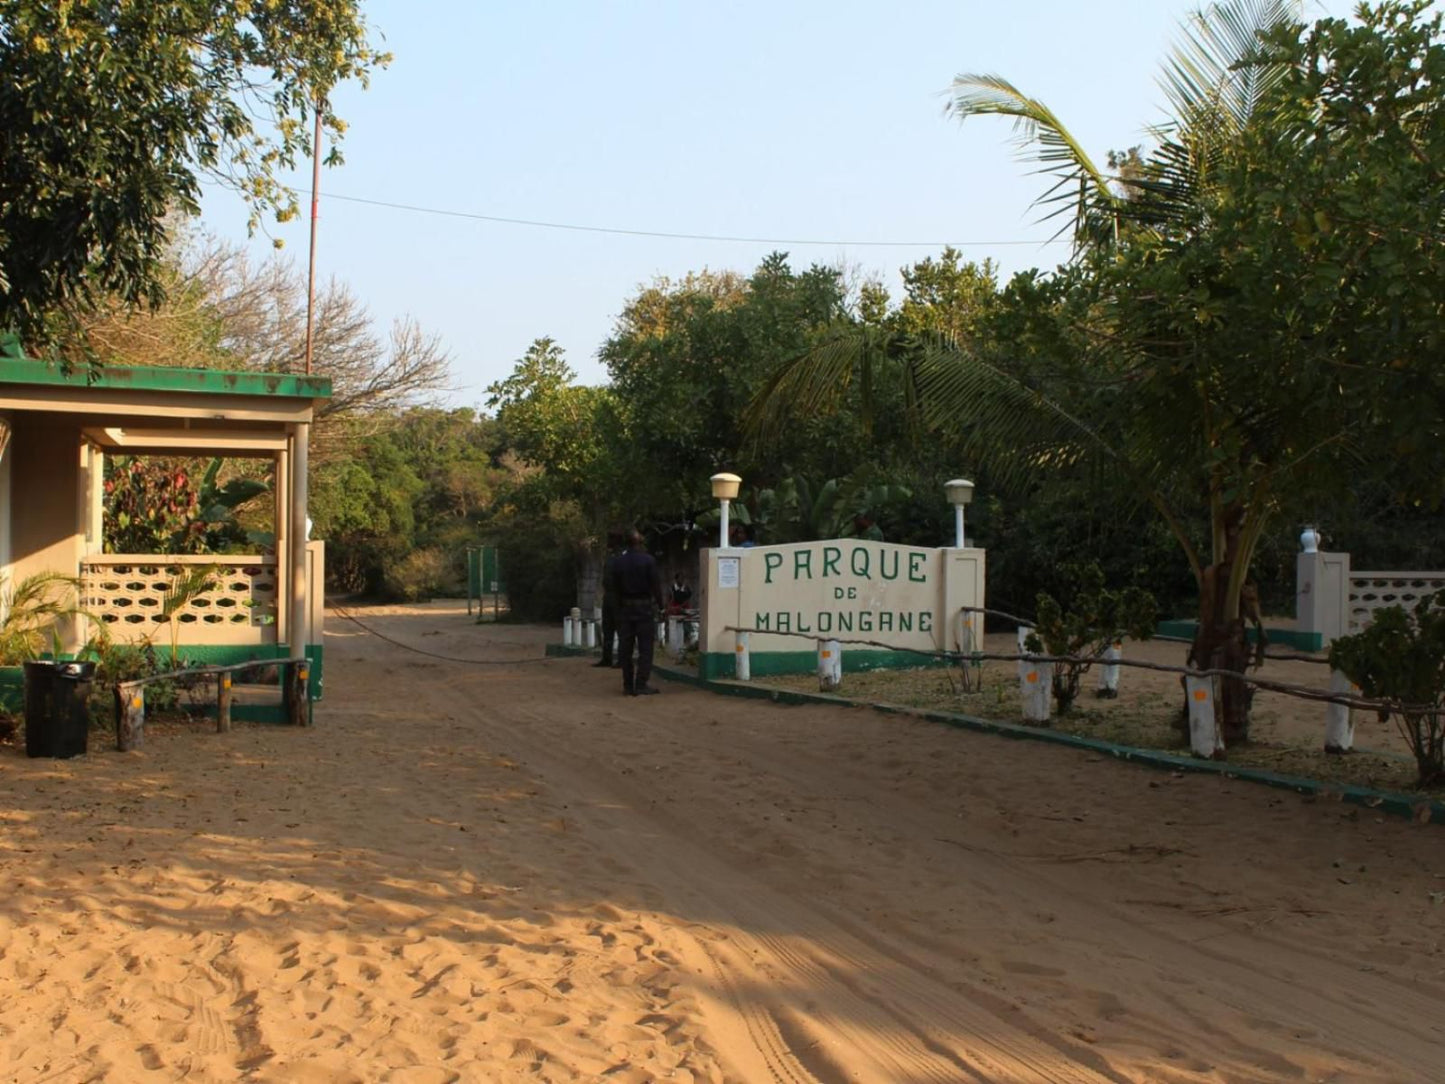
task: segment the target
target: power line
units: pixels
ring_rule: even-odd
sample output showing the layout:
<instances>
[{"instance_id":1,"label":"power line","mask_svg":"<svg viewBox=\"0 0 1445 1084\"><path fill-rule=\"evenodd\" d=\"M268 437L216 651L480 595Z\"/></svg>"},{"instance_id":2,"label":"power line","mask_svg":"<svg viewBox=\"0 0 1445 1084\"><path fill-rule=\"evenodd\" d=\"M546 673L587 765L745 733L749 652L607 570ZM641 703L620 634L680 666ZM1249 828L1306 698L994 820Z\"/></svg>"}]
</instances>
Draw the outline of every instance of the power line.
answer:
<instances>
[{"instance_id":1,"label":"power line","mask_svg":"<svg viewBox=\"0 0 1445 1084\"><path fill-rule=\"evenodd\" d=\"M733 243L841 247L890 247L965 248L1026 246L1039 247L1070 242L1060 239L1041 241L1003 240L993 241L915 241L829 240L794 238L778 238L675 232L589 225L517 218L350 196L332 193L328 199L394 210L510 225L580 232L665 239Z\"/></svg>"}]
</instances>

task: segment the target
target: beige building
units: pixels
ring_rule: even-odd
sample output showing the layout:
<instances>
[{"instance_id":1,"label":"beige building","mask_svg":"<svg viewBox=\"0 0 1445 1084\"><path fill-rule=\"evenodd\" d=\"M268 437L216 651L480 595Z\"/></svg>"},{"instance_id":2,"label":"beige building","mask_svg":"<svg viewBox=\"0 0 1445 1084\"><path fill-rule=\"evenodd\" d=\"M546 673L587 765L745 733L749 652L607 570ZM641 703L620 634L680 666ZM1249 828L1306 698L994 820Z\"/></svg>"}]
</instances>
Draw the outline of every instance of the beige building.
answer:
<instances>
[{"instance_id":1,"label":"beige building","mask_svg":"<svg viewBox=\"0 0 1445 1084\"><path fill-rule=\"evenodd\" d=\"M199 662L228 663L308 653L313 656L313 696L319 691L324 545L307 540L307 471L310 428L316 403L330 395L329 380L302 376L137 367L63 370L30 358L0 357L0 571L7 589L29 575L46 570L80 578L82 607L119 642L149 639L168 646L174 630L185 658ZM106 457L118 454L270 459L275 465L275 548L269 553L193 557L104 553L103 492ZM159 612L176 576L197 565L211 569L210 586L174 614L175 626ZM76 650L90 634L90 619L65 629L65 650Z\"/></svg>"}]
</instances>

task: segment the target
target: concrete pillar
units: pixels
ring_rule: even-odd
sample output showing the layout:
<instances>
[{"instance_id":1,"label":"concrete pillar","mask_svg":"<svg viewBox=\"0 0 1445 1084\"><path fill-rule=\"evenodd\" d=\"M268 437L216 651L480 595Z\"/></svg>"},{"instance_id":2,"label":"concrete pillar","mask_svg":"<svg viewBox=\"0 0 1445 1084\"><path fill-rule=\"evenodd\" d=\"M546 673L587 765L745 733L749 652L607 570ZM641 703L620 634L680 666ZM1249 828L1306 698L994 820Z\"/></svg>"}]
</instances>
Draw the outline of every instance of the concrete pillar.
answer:
<instances>
[{"instance_id":1,"label":"concrete pillar","mask_svg":"<svg viewBox=\"0 0 1445 1084\"><path fill-rule=\"evenodd\" d=\"M1297 557L1296 628L1302 632L1320 633L1322 647L1327 647L1332 640L1349 632L1350 555L1346 553L1301 553Z\"/></svg>"},{"instance_id":2,"label":"concrete pillar","mask_svg":"<svg viewBox=\"0 0 1445 1084\"><path fill-rule=\"evenodd\" d=\"M750 670L750 634L746 632L737 632L735 650L735 678L740 681L750 681L751 677Z\"/></svg>"},{"instance_id":3,"label":"concrete pillar","mask_svg":"<svg viewBox=\"0 0 1445 1084\"><path fill-rule=\"evenodd\" d=\"M1020 684L1023 717L1027 721L1037 723L1047 723L1051 714L1051 701L1052 663L1025 662L1021 663Z\"/></svg>"},{"instance_id":4,"label":"concrete pillar","mask_svg":"<svg viewBox=\"0 0 1445 1084\"><path fill-rule=\"evenodd\" d=\"M842 672L841 660L842 656L841 644L836 640L818 640L818 673L820 690L824 692L836 691L841 686Z\"/></svg>"},{"instance_id":5,"label":"concrete pillar","mask_svg":"<svg viewBox=\"0 0 1445 1084\"><path fill-rule=\"evenodd\" d=\"M288 519L289 593L287 640L293 656L300 657L311 640L308 618L306 571L306 522L307 516L310 424L303 422L294 424L291 443L290 512Z\"/></svg>"},{"instance_id":6,"label":"concrete pillar","mask_svg":"<svg viewBox=\"0 0 1445 1084\"><path fill-rule=\"evenodd\" d=\"M1224 747L1222 735L1217 724L1216 708L1218 683L1216 678L1185 675L1185 684L1188 708L1191 749L1196 756L1209 759L1224 759Z\"/></svg>"},{"instance_id":7,"label":"concrete pillar","mask_svg":"<svg viewBox=\"0 0 1445 1084\"><path fill-rule=\"evenodd\" d=\"M1117 698L1121 667L1116 663L1122 656L1122 643L1116 641L1103 652L1104 664L1100 666L1097 693L1098 698L1110 699Z\"/></svg>"},{"instance_id":8,"label":"concrete pillar","mask_svg":"<svg viewBox=\"0 0 1445 1084\"><path fill-rule=\"evenodd\" d=\"M1352 752L1354 731L1352 708L1345 704L1326 703L1326 721L1325 752L1336 754ZM1342 671L1332 669L1330 691L1337 694L1359 693Z\"/></svg>"}]
</instances>

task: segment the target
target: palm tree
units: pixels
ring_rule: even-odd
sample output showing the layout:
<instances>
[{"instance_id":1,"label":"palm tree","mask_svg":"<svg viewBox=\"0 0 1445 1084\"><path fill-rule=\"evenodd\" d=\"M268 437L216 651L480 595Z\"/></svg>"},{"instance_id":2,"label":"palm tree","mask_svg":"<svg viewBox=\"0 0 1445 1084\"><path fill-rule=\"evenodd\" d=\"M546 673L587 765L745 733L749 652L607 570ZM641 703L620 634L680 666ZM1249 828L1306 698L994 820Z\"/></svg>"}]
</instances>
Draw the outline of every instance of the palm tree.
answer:
<instances>
[{"instance_id":1,"label":"palm tree","mask_svg":"<svg viewBox=\"0 0 1445 1084\"><path fill-rule=\"evenodd\" d=\"M1105 470L1155 508L1178 539L1201 588L1200 629L1190 657L1197 665L1244 671L1249 663L1239 605L1256 544L1291 478L1324 444L1270 404L1240 406L1240 394L1180 328L1168 299L1110 296L1111 265L1119 254L1170 260L1211 229L1220 174L1247 133L1271 116L1263 104L1284 70L1259 58L1263 37L1296 23L1297 0L1224 0L1196 13L1164 65L1162 81L1174 118L1151 131L1158 144L1135 171L1110 173L1093 161L1052 110L997 75L962 74L954 80L948 112L961 120L990 115L1013 117L1022 148L1054 181L1038 200L1050 216L1069 215L1076 254L1052 287L1026 281L1035 310L1059 312L1078 302L1077 337L1051 357L1029 359L995 343L961 343L939 336L881 345L874 336L836 337L775 375L751 407L751 423L762 432L782 402L804 412L826 404L857 366L866 374L889 357L907 366L914 401L925 422L958 435L965 449L1001 485L1064 468ZM1233 742L1247 736L1249 693L1242 682L1225 685L1224 736ZM1210 553L1202 554L1187 529L1181 503L1207 494L1211 525Z\"/></svg>"}]
</instances>

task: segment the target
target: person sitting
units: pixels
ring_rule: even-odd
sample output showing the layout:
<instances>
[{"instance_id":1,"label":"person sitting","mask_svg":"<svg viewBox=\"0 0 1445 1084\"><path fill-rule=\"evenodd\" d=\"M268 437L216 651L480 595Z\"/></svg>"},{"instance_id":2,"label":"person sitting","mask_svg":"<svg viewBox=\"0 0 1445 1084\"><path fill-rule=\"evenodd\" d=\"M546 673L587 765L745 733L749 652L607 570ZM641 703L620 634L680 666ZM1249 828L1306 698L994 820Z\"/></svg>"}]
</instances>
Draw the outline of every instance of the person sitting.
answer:
<instances>
[{"instance_id":1,"label":"person sitting","mask_svg":"<svg viewBox=\"0 0 1445 1084\"><path fill-rule=\"evenodd\" d=\"M692 588L687 584L682 572L678 571L675 575L670 590L670 598L671 608L677 611L685 610L691 601L693 596Z\"/></svg>"}]
</instances>

